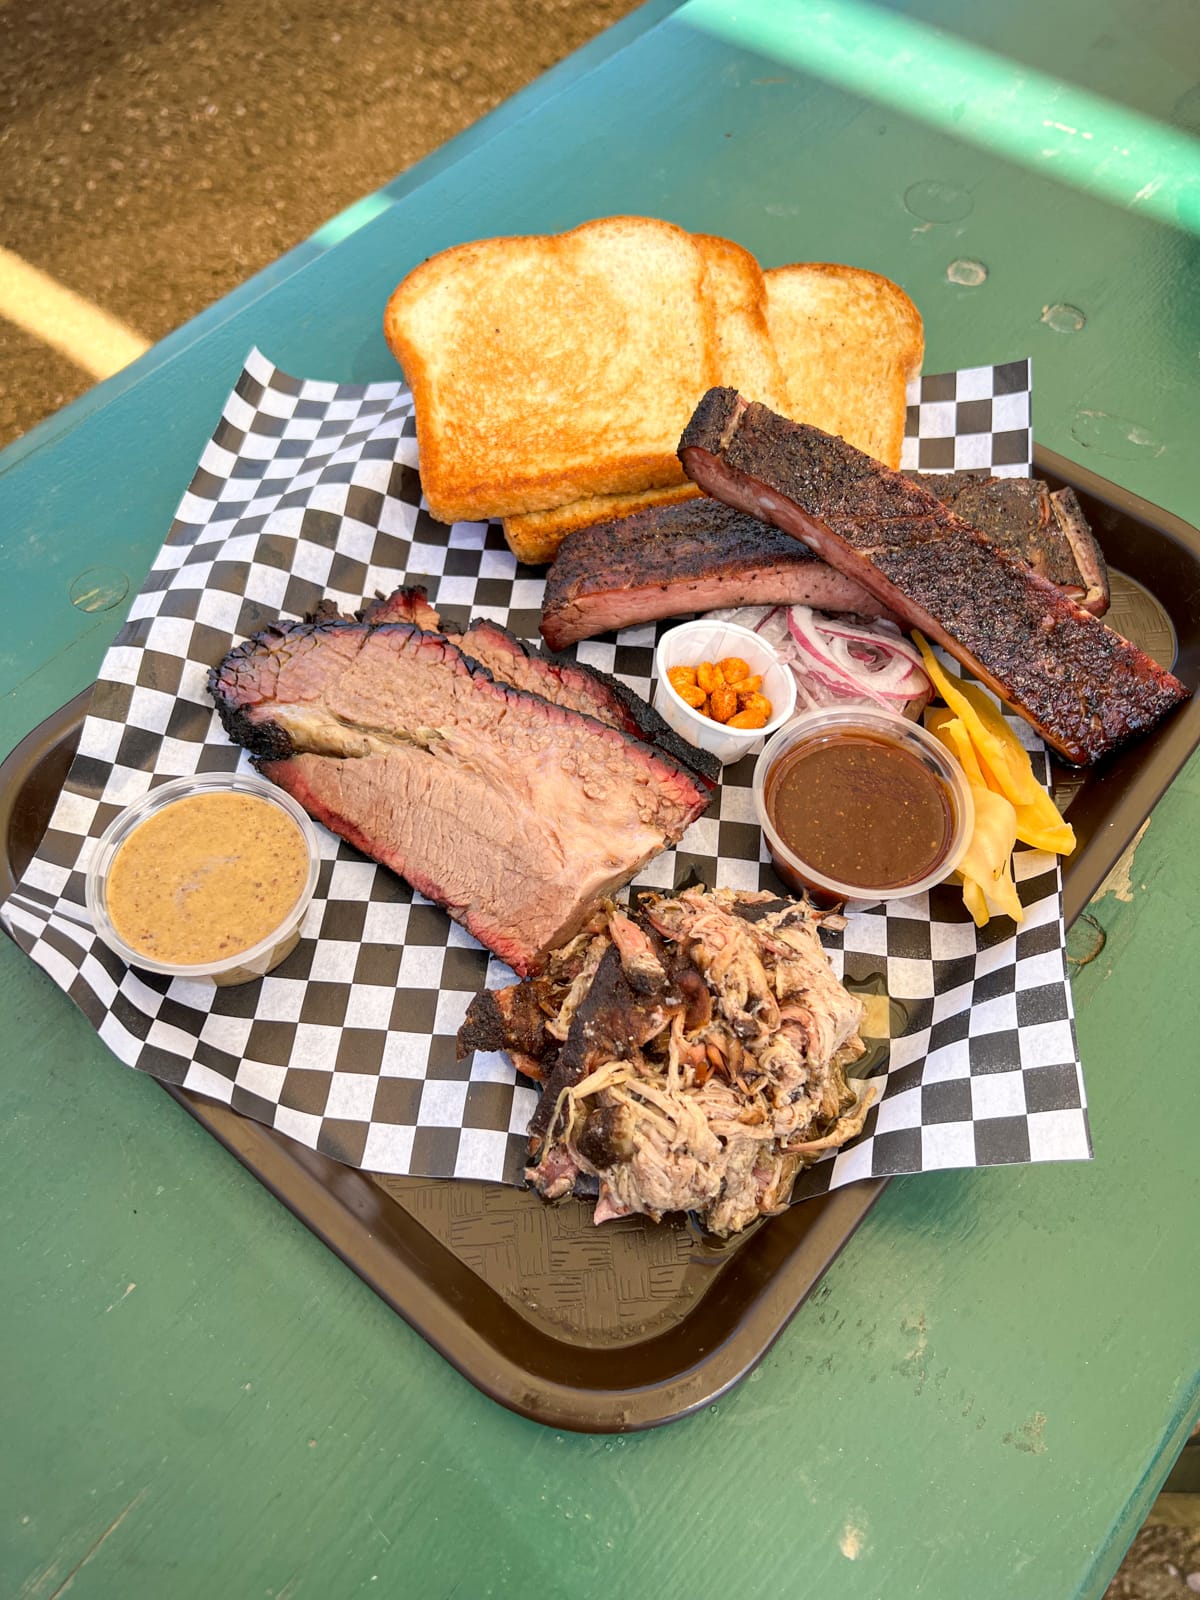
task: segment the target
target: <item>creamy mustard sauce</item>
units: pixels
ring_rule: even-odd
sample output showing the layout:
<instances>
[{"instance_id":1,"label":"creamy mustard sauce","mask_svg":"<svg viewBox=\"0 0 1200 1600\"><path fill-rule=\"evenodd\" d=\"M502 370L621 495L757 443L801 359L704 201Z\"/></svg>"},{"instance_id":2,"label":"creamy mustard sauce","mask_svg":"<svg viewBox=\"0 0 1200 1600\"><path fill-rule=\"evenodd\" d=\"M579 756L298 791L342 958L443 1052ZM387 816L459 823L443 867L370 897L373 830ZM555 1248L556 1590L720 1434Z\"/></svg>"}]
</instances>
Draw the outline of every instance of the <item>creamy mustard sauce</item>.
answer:
<instances>
[{"instance_id":1,"label":"creamy mustard sauce","mask_svg":"<svg viewBox=\"0 0 1200 1600\"><path fill-rule=\"evenodd\" d=\"M253 795L231 792L200 794L175 800L137 826L116 852L106 880L107 911L118 934L133 950L166 964L191 965L221 962L272 935L296 904L307 881L310 861L306 842L297 824L280 807Z\"/></svg>"}]
</instances>

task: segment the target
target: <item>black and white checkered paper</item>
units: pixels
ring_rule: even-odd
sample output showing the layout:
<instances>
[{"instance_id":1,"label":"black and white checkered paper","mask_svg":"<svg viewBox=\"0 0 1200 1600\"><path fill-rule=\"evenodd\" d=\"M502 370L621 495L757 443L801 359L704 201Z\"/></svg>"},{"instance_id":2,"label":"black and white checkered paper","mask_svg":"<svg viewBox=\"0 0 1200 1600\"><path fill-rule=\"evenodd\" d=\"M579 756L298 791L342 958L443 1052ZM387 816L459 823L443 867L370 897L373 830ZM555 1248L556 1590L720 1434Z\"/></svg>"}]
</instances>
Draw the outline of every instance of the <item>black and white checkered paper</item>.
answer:
<instances>
[{"instance_id":1,"label":"black and white checkered paper","mask_svg":"<svg viewBox=\"0 0 1200 1600\"><path fill-rule=\"evenodd\" d=\"M349 387L288 377L255 351L250 355L151 571L102 667L75 760L45 839L1 915L17 941L70 996L122 1062L221 1102L343 1162L377 1172L520 1182L535 1092L500 1055L455 1060L455 1033L476 990L512 981L508 968L403 882L323 831L321 879L296 952L266 978L226 989L146 975L123 965L93 933L84 908L84 872L95 841L118 811L159 780L247 764L222 733L206 689L207 671L237 642L279 617L301 617L326 598L349 610L404 581L424 584L446 622L482 615L536 639L543 577L515 563L496 524L437 524L422 507L411 397L399 382ZM798 1198L863 1177L948 1167L1088 1157L1090 1148L1066 973L1059 871L1055 858L1024 850L1015 864L1026 919L1019 932L1003 917L977 933L954 889L854 912L844 933L827 940L835 968L856 986L884 983L906 1025L891 1045L881 1099L855 1143L801 1177ZM905 464L932 469L982 465L1012 476L1030 472L1029 365L1021 362L922 379L911 389ZM671 889L696 874L712 885L777 888L753 815L749 759L726 771L709 813L643 873L638 883ZM663 623L580 644L577 655L649 696L654 645Z\"/></svg>"}]
</instances>

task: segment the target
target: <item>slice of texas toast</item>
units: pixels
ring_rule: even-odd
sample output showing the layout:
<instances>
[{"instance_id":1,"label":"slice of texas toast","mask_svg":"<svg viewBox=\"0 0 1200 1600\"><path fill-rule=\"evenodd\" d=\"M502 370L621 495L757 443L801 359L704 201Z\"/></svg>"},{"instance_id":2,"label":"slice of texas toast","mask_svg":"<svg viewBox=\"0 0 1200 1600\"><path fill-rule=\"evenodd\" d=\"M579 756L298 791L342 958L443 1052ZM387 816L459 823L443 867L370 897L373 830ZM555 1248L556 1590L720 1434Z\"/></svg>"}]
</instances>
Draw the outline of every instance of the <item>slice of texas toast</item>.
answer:
<instances>
[{"instance_id":1,"label":"slice of texas toast","mask_svg":"<svg viewBox=\"0 0 1200 1600\"><path fill-rule=\"evenodd\" d=\"M432 515L444 521L516 515L598 495L617 494L682 482L675 446L699 394L716 379L713 317L704 288L705 256L687 232L666 222L634 216L595 220L561 235L499 238L453 247L414 269L390 297L384 320L385 335L413 390L422 483Z\"/></svg>"},{"instance_id":2,"label":"slice of texas toast","mask_svg":"<svg viewBox=\"0 0 1200 1600\"><path fill-rule=\"evenodd\" d=\"M787 416L834 434L892 468L898 468L905 423L905 390L908 379L921 370L924 344L922 318L907 295L886 277L854 267L809 263L766 270L767 320L788 390Z\"/></svg>"},{"instance_id":3,"label":"slice of texas toast","mask_svg":"<svg viewBox=\"0 0 1200 1600\"><path fill-rule=\"evenodd\" d=\"M786 409L788 395L785 380L768 325L765 277L755 257L738 244L716 236L697 233L694 237L705 259L705 292L713 307L716 339L716 355L720 385L735 387L750 400L758 400L774 409Z\"/></svg>"},{"instance_id":4,"label":"slice of texas toast","mask_svg":"<svg viewBox=\"0 0 1200 1600\"><path fill-rule=\"evenodd\" d=\"M704 258L704 292L713 314L715 333L715 355L720 382L777 409L787 409L787 391L766 320L766 292L763 274L754 255L732 241L704 233L692 235ZM590 496L564 505L504 518L504 536L519 559L533 564L551 561L565 535L581 527L627 515L646 508L692 497L695 486L680 485L620 495Z\"/></svg>"}]
</instances>

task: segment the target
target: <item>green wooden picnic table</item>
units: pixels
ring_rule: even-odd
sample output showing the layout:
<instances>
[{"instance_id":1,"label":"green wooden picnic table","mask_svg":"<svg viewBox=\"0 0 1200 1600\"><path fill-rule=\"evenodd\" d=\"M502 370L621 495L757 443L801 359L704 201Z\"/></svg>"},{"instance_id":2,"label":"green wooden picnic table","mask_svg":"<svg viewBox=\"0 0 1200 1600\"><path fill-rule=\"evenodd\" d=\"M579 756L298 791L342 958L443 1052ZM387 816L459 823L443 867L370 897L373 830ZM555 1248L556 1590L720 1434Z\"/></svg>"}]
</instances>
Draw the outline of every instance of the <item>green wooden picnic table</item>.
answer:
<instances>
[{"instance_id":1,"label":"green wooden picnic table","mask_svg":"<svg viewBox=\"0 0 1200 1600\"><path fill-rule=\"evenodd\" d=\"M615 1439L560 1434L508 1413L469 1386L157 1088L110 1058L80 1013L6 940L0 946L0 1166L4 1199L0 1591L25 1597L555 1595L1100 1596L1198 1415L1197 1090L1200 767L1193 762L1159 805L1132 861L1071 951L1096 1160L897 1179L755 1373L710 1410L653 1432ZM925 314L928 370L1033 356L1037 440L1193 522L1197 521L1200 169L1195 9L1185 0L1134 9L1114 0L895 3L697 0L642 10L0 456L5 618L0 748L88 684L156 550L244 354L255 343L287 371L354 382L392 375L379 315L398 278L431 252L469 237L561 229L608 212L646 213L740 240L767 265L813 258L862 264L898 279Z\"/></svg>"}]
</instances>

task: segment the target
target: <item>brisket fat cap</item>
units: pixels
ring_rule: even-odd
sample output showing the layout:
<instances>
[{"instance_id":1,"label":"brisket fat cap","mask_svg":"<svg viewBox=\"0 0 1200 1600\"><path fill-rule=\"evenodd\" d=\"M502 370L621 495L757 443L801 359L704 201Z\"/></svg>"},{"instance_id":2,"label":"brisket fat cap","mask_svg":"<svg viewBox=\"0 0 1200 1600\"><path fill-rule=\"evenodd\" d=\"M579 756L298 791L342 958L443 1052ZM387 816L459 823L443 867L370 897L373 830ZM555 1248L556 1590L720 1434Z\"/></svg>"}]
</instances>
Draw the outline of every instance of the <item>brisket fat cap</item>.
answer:
<instances>
[{"instance_id":1,"label":"brisket fat cap","mask_svg":"<svg viewBox=\"0 0 1200 1600\"><path fill-rule=\"evenodd\" d=\"M710 793L694 775L648 746L611 727L503 683L444 638L404 624L377 626L343 623L276 625L234 651L211 677L225 729L259 759L261 769L331 829L409 880L522 973L533 971L586 920L599 897L613 892L705 810Z\"/></svg>"},{"instance_id":2,"label":"brisket fat cap","mask_svg":"<svg viewBox=\"0 0 1200 1600\"><path fill-rule=\"evenodd\" d=\"M1149 728L1192 692L1150 658L942 505L928 490L815 428L788 420L726 388L710 390L702 399L679 444L685 470L707 492L773 522L875 591L910 627L919 628L956 657L1028 721L1070 762L1087 765Z\"/></svg>"}]
</instances>

